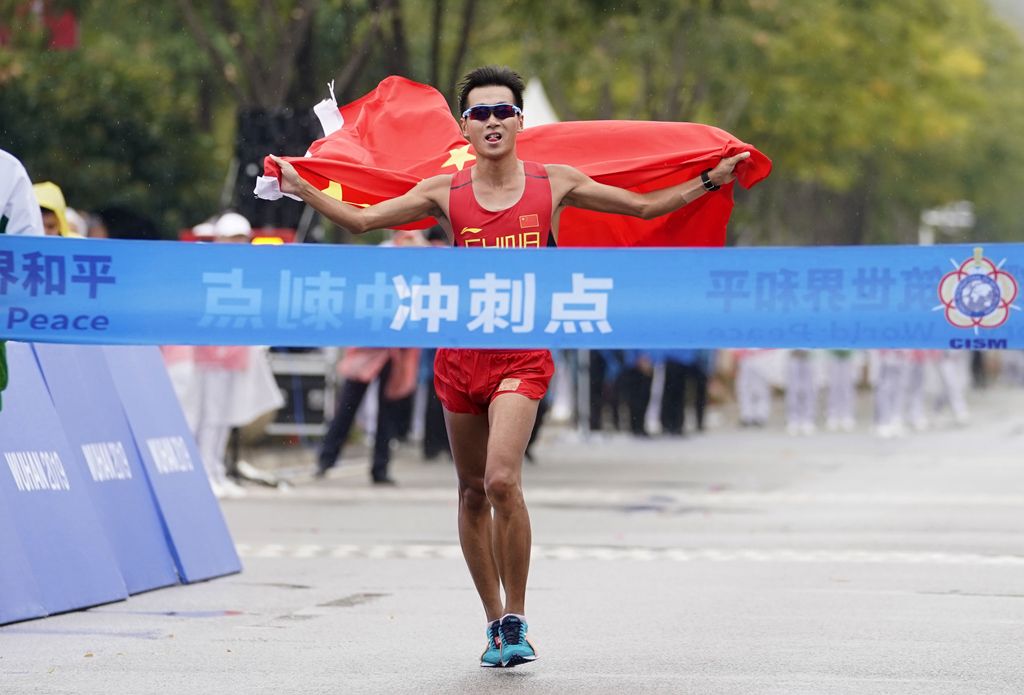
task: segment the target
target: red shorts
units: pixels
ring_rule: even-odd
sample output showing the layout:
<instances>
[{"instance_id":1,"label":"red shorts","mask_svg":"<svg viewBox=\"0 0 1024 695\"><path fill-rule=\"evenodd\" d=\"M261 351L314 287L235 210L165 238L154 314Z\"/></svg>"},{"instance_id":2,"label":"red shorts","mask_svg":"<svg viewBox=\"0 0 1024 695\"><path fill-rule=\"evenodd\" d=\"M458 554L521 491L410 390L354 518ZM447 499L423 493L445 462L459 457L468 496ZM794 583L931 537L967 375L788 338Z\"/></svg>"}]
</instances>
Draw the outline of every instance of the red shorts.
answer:
<instances>
[{"instance_id":1,"label":"red shorts","mask_svg":"<svg viewBox=\"0 0 1024 695\"><path fill-rule=\"evenodd\" d=\"M444 407L450 412L469 414L484 414L495 397L505 393L518 393L536 401L543 398L555 369L549 350L508 350L452 349L441 348L437 351L434 364L434 381L437 394Z\"/></svg>"}]
</instances>

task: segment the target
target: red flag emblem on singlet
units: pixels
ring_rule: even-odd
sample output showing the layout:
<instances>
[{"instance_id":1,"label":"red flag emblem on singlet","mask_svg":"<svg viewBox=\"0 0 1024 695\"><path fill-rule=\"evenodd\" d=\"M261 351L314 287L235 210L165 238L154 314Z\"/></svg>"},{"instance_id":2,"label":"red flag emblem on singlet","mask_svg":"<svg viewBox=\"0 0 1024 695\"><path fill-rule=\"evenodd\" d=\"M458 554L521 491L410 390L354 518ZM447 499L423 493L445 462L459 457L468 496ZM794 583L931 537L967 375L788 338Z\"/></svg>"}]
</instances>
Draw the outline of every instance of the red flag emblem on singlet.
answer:
<instances>
[{"instance_id":1,"label":"red flag emblem on singlet","mask_svg":"<svg viewBox=\"0 0 1024 695\"><path fill-rule=\"evenodd\" d=\"M540 226L539 220L537 214L529 214L527 215L523 215L519 217L519 226L523 229L531 228Z\"/></svg>"},{"instance_id":2,"label":"red flag emblem on singlet","mask_svg":"<svg viewBox=\"0 0 1024 695\"><path fill-rule=\"evenodd\" d=\"M345 190L345 203L374 204L403 194L426 177L457 172L474 164L476 157L467 144L443 96L434 88L392 75L381 82L375 90L340 109L345 126L310 145L308 157L287 157L304 179L322 191L335 182ZM598 182L643 192L692 180L724 158L748 150L752 155L735 169L738 183L748 189L769 175L772 162L758 150L718 128L694 123L622 121L577 121L530 127L529 114L525 114L526 129L516 137L520 160L573 165ZM558 246L723 246L733 204L732 183L715 193L706 195L674 212L652 220L566 208L560 217ZM264 163L266 176L280 177L278 167L268 157ZM403 228L422 229L436 223L427 218ZM541 222L521 215L520 228Z\"/></svg>"}]
</instances>

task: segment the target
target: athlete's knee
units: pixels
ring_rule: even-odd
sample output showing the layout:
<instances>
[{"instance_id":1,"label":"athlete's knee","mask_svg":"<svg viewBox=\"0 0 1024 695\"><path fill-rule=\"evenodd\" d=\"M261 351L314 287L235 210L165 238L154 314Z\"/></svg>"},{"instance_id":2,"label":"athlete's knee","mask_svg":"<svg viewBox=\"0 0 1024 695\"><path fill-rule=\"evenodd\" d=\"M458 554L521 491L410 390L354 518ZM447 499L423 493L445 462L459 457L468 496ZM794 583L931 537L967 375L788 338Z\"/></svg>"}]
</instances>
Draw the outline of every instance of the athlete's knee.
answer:
<instances>
[{"instance_id":1,"label":"athlete's knee","mask_svg":"<svg viewBox=\"0 0 1024 695\"><path fill-rule=\"evenodd\" d=\"M491 508L485 489L484 481L478 478L466 480L459 478L459 501L461 506L468 511L473 512L480 511Z\"/></svg>"},{"instance_id":2,"label":"athlete's knee","mask_svg":"<svg viewBox=\"0 0 1024 695\"><path fill-rule=\"evenodd\" d=\"M492 506L500 509L521 504L522 494L519 477L509 470L499 470L487 473L484 482L486 495Z\"/></svg>"}]
</instances>

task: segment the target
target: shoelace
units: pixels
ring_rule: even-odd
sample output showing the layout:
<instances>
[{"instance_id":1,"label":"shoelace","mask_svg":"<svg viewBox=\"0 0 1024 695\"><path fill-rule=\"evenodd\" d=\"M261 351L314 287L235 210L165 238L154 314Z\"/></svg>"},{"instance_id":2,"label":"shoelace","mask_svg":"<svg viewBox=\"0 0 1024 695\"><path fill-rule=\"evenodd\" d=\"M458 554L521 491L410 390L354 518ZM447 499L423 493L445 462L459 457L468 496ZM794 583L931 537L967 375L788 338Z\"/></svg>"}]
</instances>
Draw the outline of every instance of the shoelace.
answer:
<instances>
[{"instance_id":1,"label":"shoelace","mask_svg":"<svg viewBox=\"0 0 1024 695\"><path fill-rule=\"evenodd\" d=\"M520 643L523 630L523 623L518 619L514 617L509 617L502 621L500 625L501 636L503 644L515 645Z\"/></svg>"},{"instance_id":2,"label":"shoelace","mask_svg":"<svg viewBox=\"0 0 1024 695\"><path fill-rule=\"evenodd\" d=\"M500 621L495 619L489 626L488 635L491 645L496 648L499 648L498 638L501 636L500 627Z\"/></svg>"}]
</instances>

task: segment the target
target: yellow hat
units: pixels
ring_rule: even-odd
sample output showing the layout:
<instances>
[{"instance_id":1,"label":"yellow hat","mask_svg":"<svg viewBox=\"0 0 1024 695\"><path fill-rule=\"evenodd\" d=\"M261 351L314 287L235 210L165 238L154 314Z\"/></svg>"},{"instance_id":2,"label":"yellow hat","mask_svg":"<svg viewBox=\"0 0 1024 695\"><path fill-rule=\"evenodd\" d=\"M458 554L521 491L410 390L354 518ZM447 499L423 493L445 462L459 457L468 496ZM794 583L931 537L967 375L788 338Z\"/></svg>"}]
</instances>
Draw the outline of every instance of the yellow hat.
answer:
<instances>
[{"instance_id":1,"label":"yellow hat","mask_svg":"<svg viewBox=\"0 0 1024 695\"><path fill-rule=\"evenodd\" d=\"M62 192L59 186L52 182L44 182L33 185L33 189L39 206L54 213L57 217L60 235L65 237L76 236L70 229L67 219L66 212L67 206Z\"/></svg>"}]
</instances>

